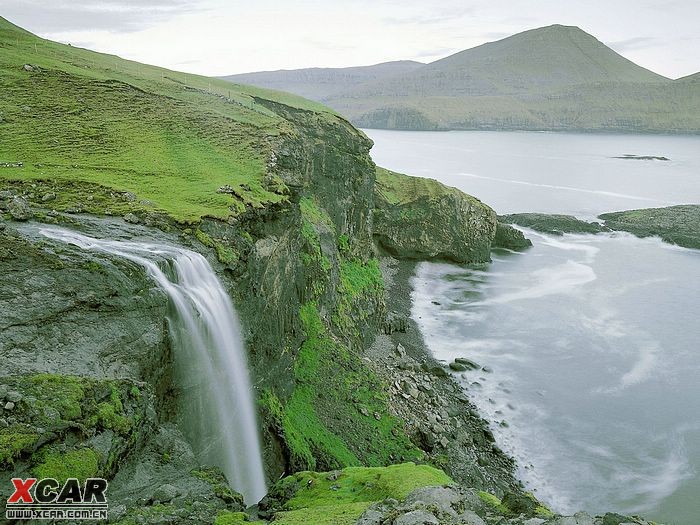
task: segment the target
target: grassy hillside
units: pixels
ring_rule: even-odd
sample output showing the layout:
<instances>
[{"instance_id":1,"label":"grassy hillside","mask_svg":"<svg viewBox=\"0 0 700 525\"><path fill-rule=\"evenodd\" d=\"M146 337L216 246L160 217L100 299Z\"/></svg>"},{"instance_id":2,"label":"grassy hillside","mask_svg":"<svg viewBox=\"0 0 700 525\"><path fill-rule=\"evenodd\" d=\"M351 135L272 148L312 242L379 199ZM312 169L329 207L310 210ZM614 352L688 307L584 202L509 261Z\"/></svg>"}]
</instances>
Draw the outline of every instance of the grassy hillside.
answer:
<instances>
[{"instance_id":1,"label":"grassy hillside","mask_svg":"<svg viewBox=\"0 0 700 525\"><path fill-rule=\"evenodd\" d=\"M421 67L347 87L322 100L361 127L399 129L510 129L673 132L700 133L700 83L693 81L693 76L673 81L634 64L577 27L555 25L528 31L494 42L463 51ZM279 85L297 93L300 85ZM256 83L256 77L248 77L249 81Z\"/></svg>"},{"instance_id":2,"label":"grassy hillside","mask_svg":"<svg viewBox=\"0 0 700 525\"><path fill-rule=\"evenodd\" d=\"M222 77L224 80L294 93L315 100L322 101L330 99L352 87L359 86L365 83L387 78L414 70L424 65L420 62L410 61L394 61L367 66L340 68L311 68L292 70L266 71L233 75Z\"/></svg>"},{"instance_id":3,"label":"grassy hillside","mask_svg":"<svg viewBox=\"0 0 700 525\"><path fill-rule=\"evenodd\" d=\"M329 109L296 96L158 68L41 39L0 17L0 180L23 180L80 181L134 194L142 206L167 213L178 220L192 221L204 216L224 218L239 211L246 205L256 206L284 199L284 188L264 178L273 138L287 129L286 122L267 107L267 100L317 112L325 118L337 118ZM237 190L238 198L216 192L224 184Z\"/></svg>"}]
</instances>

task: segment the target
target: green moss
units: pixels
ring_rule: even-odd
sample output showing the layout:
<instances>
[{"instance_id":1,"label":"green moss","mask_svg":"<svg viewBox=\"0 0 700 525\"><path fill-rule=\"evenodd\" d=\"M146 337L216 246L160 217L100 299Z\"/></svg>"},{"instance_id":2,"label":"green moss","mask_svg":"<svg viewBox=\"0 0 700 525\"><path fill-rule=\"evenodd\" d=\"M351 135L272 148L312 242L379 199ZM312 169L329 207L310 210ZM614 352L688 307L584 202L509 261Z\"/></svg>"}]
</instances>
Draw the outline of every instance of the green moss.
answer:
<instances>
[{"instance_id":1,"label":"green moss","mask_svg":"<svg viewBox=\"0 0 700 525\"><path fill-rule=\"evenodd\" d=\"M53 478L62 483L69 478L77 478L82 481L87 478L96 476L99 472L99 454L94 450L90 448L77 449L62 453L50 447L46 447L36 455L40 460L39 464L34 467L33 472L37 478Z\"/></svg>"},{"instance_id":2,"label":"green moss","mask_svg":"<svg viewBox=\"0 0 700 525\"><path fill-rule=\"evenodd\" d=\"M343 234L341 234L338 238L338 250L342 253L346 253L350 250L349 239L347 235Z\"/></svg>"},{"instance_id":3,"label":"green moss","mask_svg":"<svg viewBox=\"0 0 700 525\"><path fill-rule=\"evenodd\" d=\"M410 463L383 467L350 467L338 472L329 473L301 472L283 479L273 488L273 492L280 492L294 495L284 503L285 512L276 513L275 522L294 524L309 523L319 524L354 523L362 512L372 503L388 498L403 499L412 491L420 487L445 485L453 481L443 472L427 465L417 465Z\"/></svg>"},{"instance_id":4,"label":"green moss","mask_svg":"<svg viewBox=\"0 0 700 525\"><path fill-rule=\"evenodd\" d=\"M356 355L334 338L325 325L315 303L311 302L301 306L300 315L306 338L299 351L294 368L295 388L293 394L283 405L272 392L266 391L261 400L269 415L276 423L288 447L292 470L330 469L361 465L384 465L395 460L410 460L422 458L422 453L414 447L397 426L397 421L388 414L385 397L381 394L386 388L369 370ZM367 417L359 411L362 406L368 413L377 415Z\"/></svg>"},{"instance_id":5,"label":"green moss","mask_svg":"<svg viewBox=\"0 0 700 525\"><path fill-rule=\"evenodd\" d=\"M220 242L216 242L215 247L217 258L221 263L226 264L233 264L238 260L238 256L234 249Z\"/></svg>"},{"instance_id":6,"label":"green moss","mask_svg":"<svg viewBox=\"0 0 700 525\"><path fill-rule=\"evenodd\" d=\"M243 512L233 512L226 510L222 510L224 511L219 512L214 521L214 525L242 525L249 524L256 525L254 524L264 525L264 522L258 521L249 521L249 516Z\"/></svg>"},{"instance_id":7,"label":"green moss","mask_svg":"<svg viewBox=\"0 0 700 525\"><path fill-rule=\"evenodd\" d=\"M340 275L343 292L355 297L369 290L374 293L383 291L383 280L377 259L371 259L365 263L355 260L341 262L341 268Z\"/></svg>"},{"instance_id":8,"label":"green moss","mask_svg":"<svg viewBox=\"0 0 700 525\"><path fill-rule=\"evenodd\" d=\"M76 420L82 417L81 403L85 397L85 389L86 381L82 378L74 376L70 376L50 374L37 374L29 377L28 381L29 383L28 387L29 393L38 398L38 407L51 406L59 411L62 418L68 420Z\"/></svg>"},{"instance_id":9,"label":"green moss","mask_svg":"<svg viewBox=\"0 0 700 525\"><path fill-rule=\"evenodd\" d=\"M336 312L333 318L334 322L340 329L358 336L359 331L355 326L364 322L372 314L366 307L367 302L380 303L383 295L383 280L377 259L371 259L365 263L357 260L345 260L340 263L340 282Z\"/></svg>"},{"instance_id":10,"label":"green moss","mask_svg":"<svg viewBox=\"0 0 700 525\"><path fill-rule=\"evenodd\" d=\"M388 498L402 500L411 492L417 488L428 486L442 486L452 482L451 478L442 471L428 465L417 465L411 462L383 467L350 467L336 473L301 472L284 479L281 484L293 484L299 487L292 498L285 503L285 510L289 510L342 503L379 501Z\"/></svg>"},{"instance_id":11,"label":"green moss","mask_svg":"<svg viewBox=\"0 0 700 525\"><path fill-rule=\"evenodd\" d=\"M96 273L107 274L107 273L104 267L99 263L95 261L90 261L88 262L83 264L83 268L84 268L91 272Z\"/></svg>"},{"instance_id":12,"label":"green moss","mask_svg":"<svg viewBox=\"0 0 700 525\"><path fill-rule=\"evenodd\" d=\"M458 192L462 198L466 198L481 206L480 200L463 193L456 189L442 184L432 179L408 176L379 167L376 168L376 179L375 194L391 205L403 205L413 202L418 199L437 199ZM406 217L408 221L412 217Z\"/></svg>"},{"instance_id":13,"label":"green moss","mask_svg":"<svg viewBox=\"0 0 700 525\"><path fill-rule=\"evenodd\" d=\"M12 464L15 459L25 452L29 452L38 440L39 436L29 428L19 425L14 425L0 430L0 467Z\"/></svg>"},{"instance_id":14,"label":"green moss","mask_svg":"<svg viewBox=\"0 0 700 525\"><path fill-rule=\"evenodd\" d=\"M208 247L213 248L214 246L214 242L212 238L206 233L199 229L198 228L195 232L195 237L204 245Z\"/></svg>"},{"instance_id":15,"label":"green moss","mask_svg":"<svg viewBox=\"0 0 700 525\"><path fill-rule=\"evenodd\" d=\"M495 508L499 508L501 505L501 500L496 496L490 493L481 490L478 494L479 498L485 503Z\"/></svg>"},{"instance_id":16,"label":"green moss","mask_svg":"<svg viewBox=\"0 0 700 525\"><path fill-rule=\"evenodd\" d=\"M369 507L371 503L365 502L353 503L314 507L291 511L286 511L275 514L274 525L354 525L361 514Z\"/></svg>"},{"instance_id":17,"label":"green moss","mask_svg":"<svg viewBox=\"0 0 700 525\"><path fill-rule=\"evenodd\" d=\"M555 515L550 509L545 506L540 504L535 509L535 513L538 517L545 518L550 518L555 516Z\"/></svg>"},{"instance_id":18,"label":"green moss","mask_svg":"<svg viewBox=\"0 0 700 525\"><path fill-rule=\"evenodd\" d=\"M206 468L196 469L191 471L190 474L195 477L209 483L213 490L215 495L227 503L237 503L243 507L243 499L241 495L233 491L229 485L223 472L218 467L204 467Z\"/></svg>"},{"instance_id":19,"label":"green moss","mask_svg":"<svg viewBox=\"0 0 700 525\"><path fill-rule=\"evenodd\" d=\"M323 225L330 229L334 229L334 225L327 212L318 206L315 200L309 197L304 197L300 199L299 205L302 217L308 223L319 225Z\"/></svg>"},{"instance_id":20,"label":"green moss","mask_svg":"<svg viewBox=\"0 0 700 525\"><path fill-rule=\"evenodd\" d=\"M125 434L130 430L131 426L129 419L120 414L116 406L111 403L103 402L98 405L97 418L98 423L104 428L113 430L118 433Z\"/></svg>"}]
</instances>

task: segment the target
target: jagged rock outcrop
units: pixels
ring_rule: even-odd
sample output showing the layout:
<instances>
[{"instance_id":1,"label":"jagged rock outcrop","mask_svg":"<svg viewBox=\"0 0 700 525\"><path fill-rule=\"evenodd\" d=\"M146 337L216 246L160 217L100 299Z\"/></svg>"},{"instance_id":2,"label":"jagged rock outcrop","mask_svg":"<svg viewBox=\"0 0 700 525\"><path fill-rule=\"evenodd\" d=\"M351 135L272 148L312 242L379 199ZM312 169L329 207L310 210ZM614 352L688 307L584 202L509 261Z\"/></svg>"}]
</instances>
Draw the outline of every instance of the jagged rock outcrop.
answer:
<instances>
[{"instance_id":1,"label":"jagged rock outcrop","mask_svg":"<svg viewBox=\"0 0 700 525\"><path fill-rule=\"evenodd\" d=\"M597 222L587 222L570 215L534 213L519 213L500 216L499 220L504 223L517 225L533 229L533 230L554 235L562 235L565 233L590 233L594 234L610 230Z\"/></svg>"},{"instance_id":2,"label":"jagged rock outcrop","mask_svg":"<svg viewBox=\"0 0 700 525\"><path fill-rule=\"evenodd\" d=\"M463 263L488 262L492 241L496 232L497 219L494 211L477 199L433 180L407 176L378 168L374 207L374 237L379 246L391 254L400 258L419 259L440 259Z\"/></svg>"}]
</instances>

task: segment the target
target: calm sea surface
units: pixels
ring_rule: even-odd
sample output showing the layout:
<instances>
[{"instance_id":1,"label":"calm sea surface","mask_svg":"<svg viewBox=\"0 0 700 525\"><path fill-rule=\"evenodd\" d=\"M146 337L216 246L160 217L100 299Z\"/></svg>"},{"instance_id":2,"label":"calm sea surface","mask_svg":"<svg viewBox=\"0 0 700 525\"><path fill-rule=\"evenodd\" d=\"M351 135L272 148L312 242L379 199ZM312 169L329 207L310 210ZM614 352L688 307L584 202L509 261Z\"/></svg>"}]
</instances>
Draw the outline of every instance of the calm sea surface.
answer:
<instances>
[{"instance_id":1,"label":"calm sea surface","mask_svg":"<svg viewBox=\"0 0 700 525\"><path fill-rule=\"evenodd\" d=\"M474 268L432 263L420 264L414 284L413 312L435 357L447 361L463 355L492 370L465 373L457 376L492 425L500 445L518 460L520 478L544 501L560 513L573 511L641 513L658 521L681 525L700 524L700 251L678 248L654 239L639 239L627 234L546 236L526 230L535 246L523 253L497 252L488 266ZM590 219L602 212L700 202L700 137L488 132L400 132L365 130L374 141L373 158L379 165L409 174L433 178L477 196L500 213L533 211L570 214ZM624 160L613 158L627 154L667 156L671 161Z\"/></svg>"}]
</instances>

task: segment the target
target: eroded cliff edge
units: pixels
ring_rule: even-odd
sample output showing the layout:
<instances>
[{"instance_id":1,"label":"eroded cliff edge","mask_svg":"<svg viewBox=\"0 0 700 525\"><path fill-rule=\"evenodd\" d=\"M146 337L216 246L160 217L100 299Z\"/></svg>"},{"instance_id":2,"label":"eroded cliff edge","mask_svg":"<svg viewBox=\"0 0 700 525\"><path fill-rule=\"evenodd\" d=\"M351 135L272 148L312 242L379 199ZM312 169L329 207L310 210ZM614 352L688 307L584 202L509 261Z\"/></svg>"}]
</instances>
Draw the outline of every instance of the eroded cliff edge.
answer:
<instances>
[{"instance_id":1,"label":"eroded cliff edge","mask_svg":"<svg viewBox=\"0 0 700 525\"><path fill-rule=\"evenodd\" d=\"M0 501L4 502L10 476L109 477L114 522L237 523L243 503L216 468L200 464L177 425L185 417L178 402L187 393L174 379L172 347L168 331L166 298L135 264L42 239L31 227L44 222L102 237L150 240L183 245L207 255L233 298L242 320L257 395L267 471L271 485L281 475L311 469L329 474L298 473L275 485L260 514L281 523L321 523L335 512L354 519L377 498L405 498L412 487L455 480L480 490L494 520L521 508L494 502L496 494L511 502L525 496L512 474L513 463L496 448L487 427L441 366L430 359L417 339L400 341L410 331L404 293L393 260L375 246L375 238L394 236L394 255L414 258L437 257L466 262L484 262L500 227L488 207L436 183L397 178L415 190L398 200L377 203L376 169L368 153L372 143L343 119L321 106L291 96L238 86L222 89L209 79L160 70L44 41L0 19L3 94L1 109L0 221L0 358ZM292 501L299 489L309 488L307 476L326 481L354 480L350 509L324 505L337 491L330 482L301 503ZM452 478L428 466L389 468L380 466L414 461L443 467ZM385 214L383 226L373 224L375 208ZM392 482L385 492L378 489L380 479ZM420 224L436 236L428 239ZM539 512L529 504L527 515Z\"/></svg>"}]
</instances>

